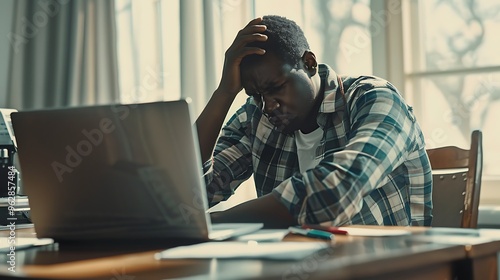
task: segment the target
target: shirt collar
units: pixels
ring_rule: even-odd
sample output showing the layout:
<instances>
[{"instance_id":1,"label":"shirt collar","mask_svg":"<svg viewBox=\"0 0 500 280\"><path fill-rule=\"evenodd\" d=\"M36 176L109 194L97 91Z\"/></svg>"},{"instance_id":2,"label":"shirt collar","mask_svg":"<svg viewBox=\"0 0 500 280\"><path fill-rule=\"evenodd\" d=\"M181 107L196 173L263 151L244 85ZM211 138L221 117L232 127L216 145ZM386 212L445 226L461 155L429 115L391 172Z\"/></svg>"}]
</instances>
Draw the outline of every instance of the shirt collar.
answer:
<instances>
[{"instance_id":1,"label":"shirt collar","mask_svg":"<svg viewBox=\"0 0 500 280\"><path fill-rule=\"evenodd\" d=\"M338 75L332 68L325 64L319 64L318 69L318 73L321 79L321 88L324 92L324 99L319 109L319 112L324 113L331 113L344 110L345 103L340 91L338 80Z\"/></svg>"}]
</instances>

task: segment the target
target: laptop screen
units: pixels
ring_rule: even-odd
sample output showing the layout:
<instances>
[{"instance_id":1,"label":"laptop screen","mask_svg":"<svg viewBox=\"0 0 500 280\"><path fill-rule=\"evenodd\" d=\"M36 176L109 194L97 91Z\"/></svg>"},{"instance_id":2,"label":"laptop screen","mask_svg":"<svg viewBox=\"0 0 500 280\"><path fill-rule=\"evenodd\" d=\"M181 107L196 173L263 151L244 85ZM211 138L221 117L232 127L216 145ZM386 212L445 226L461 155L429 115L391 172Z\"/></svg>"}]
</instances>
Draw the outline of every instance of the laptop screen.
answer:
<instances>
[{"instance_id":1,"label":"laptop screen","mask_svg":"<svg viewBox=\"0 0 500 280\"><path fill-rule=\"evenodd\" d=\"M204 184L202 180L201 158L194 128L190 119L189 105L185 100L127 105L94 106L44 110L26 111L11 114L17 140L23 186L29 198L32 218L39 238L48 237L58 240L70 240L120 238L168 238L173 237L207 239L210 228L209 216L205 213L208 206Z\"/></svg>"}]
</instances>

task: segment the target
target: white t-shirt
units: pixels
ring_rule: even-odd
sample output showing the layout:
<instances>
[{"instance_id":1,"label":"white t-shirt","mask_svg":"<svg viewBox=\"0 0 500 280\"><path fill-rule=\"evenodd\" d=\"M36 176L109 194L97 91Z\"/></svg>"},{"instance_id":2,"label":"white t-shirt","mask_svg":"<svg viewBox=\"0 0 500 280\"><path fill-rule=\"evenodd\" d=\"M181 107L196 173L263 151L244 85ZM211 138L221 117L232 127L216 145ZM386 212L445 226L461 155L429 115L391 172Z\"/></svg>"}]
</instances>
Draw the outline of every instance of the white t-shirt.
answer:
<instances>
[{"instance_id":1,"label":"white t-shirt","mask_svg":"<svg viewBox=\"0 0 500 280\"><path fill-rule=\"evenodd\" d=\"M295 138L297 149L300 172L303 172L314 167L320 163L321 157L316 157L316 150L319 145L323 135L323 131L319 126L317 129L307 134L303 133L299 130L295 132Z\"/></svg>"}]
</instances>

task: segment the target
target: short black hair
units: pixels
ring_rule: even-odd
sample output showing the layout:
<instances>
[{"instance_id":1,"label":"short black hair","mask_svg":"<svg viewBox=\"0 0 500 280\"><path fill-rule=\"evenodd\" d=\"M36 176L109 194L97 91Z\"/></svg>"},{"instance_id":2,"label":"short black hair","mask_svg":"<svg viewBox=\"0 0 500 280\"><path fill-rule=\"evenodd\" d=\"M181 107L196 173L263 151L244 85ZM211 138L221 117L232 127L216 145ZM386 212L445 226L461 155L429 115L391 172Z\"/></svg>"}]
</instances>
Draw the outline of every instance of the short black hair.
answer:
<instances>
[{"instance_id":1,"label":"short black hair","mask_svg":"<svg viewBox=\"0 0 500 280\"><path fill-rule=\"evenodd\" d=\"M246 45L249 47L258 47L266 50L266 53L271 53L282 59L284 63L290 64L294 68L298 67L301 58L305 51L309 50L309 45L305 36L302 30L294 21L281 16L273 15L268 15L263 17L262 22L258 24L266 25L267 29L262 33L268 36L267 42L253 42ZM245 68L256 62L261 55L250 55L243 58L240 67Z\"/></svg>"}]
</instances>

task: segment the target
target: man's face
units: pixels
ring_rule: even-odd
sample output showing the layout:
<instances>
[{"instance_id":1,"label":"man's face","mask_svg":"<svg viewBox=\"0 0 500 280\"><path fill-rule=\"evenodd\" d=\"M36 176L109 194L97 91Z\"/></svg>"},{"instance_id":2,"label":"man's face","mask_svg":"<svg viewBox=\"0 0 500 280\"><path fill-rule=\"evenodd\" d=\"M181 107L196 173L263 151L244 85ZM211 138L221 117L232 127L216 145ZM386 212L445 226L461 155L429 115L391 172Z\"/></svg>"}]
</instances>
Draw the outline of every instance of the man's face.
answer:
<instances>
[{"instance_id":1,"label":"man's face","mask_svg":"<svg viewBox=\"0 0 500 280\"><path fill-rule=\"evenodd\" d=\"M314 86L308 73L301 68L292 70L292 66L284 63L275 55L271 53L267 53L262 57L248 69L242 69L242 84L247 94L254 97L255 101L262 109L264 113L268 115L269 120L276 128L284 133L290 133L308 126L311 121L316 122L316 112L312 112L312 110L318 102L317 97L317 88ZM312 113L315 117L310 117Z\"/></svg>"}]
</instances>

